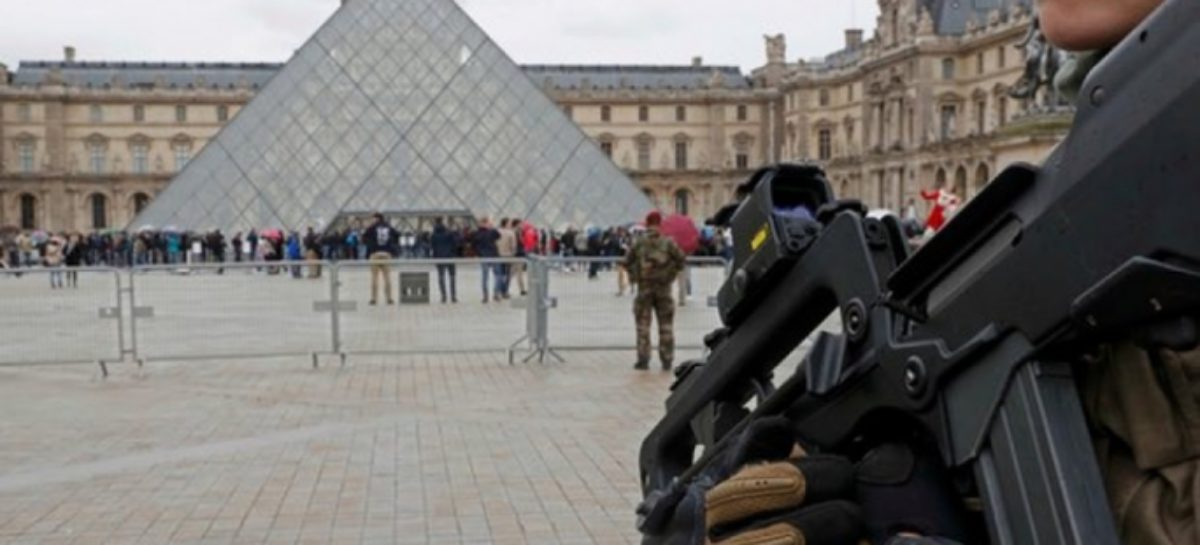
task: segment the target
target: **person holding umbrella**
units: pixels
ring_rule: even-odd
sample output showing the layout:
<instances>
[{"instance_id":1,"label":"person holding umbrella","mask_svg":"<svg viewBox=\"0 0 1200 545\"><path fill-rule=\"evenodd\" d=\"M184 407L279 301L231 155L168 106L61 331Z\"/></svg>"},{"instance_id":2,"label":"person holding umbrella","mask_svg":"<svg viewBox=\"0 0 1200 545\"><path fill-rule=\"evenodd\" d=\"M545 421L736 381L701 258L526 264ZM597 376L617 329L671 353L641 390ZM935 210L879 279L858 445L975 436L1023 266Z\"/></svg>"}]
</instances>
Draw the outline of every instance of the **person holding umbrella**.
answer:
<instances>
[{"instance_id":1,"label":"person holding umbrella","mask_svg":"<svg viewBox=\"0 0 1200 545\"><path fill-rule=\"evenodd\" d=\"M664 219L661 229L661 233L676 243L686 256L693 255L699 249L701 236L693 220L684 215L676 214ZM678 279L679 306L684 307L691 292L690 279L690 272L685 262L679 272Z\"/></svg>"},{"instance_id":2,"label":"person holding umbrella","mask_svg":"<svg viewBox=\"0 0 1200 545\"><path fill-rule=\"evenodd\" d=\"M674 240L662 233L663 219L661 212L653 211L646 217L647 234L636 242L625 258L625 266L638 290L634 305L637 339L637 361L634 368L638 370L648 370L651 353L650 332L652 315L657 318L659 329L659 352L660 362L664 371L670 371L673 365L674 351L674 338L673 325L675 313L675 304L672 298L671 285L686 263L686 256Z\"/></svg>"}]
</instances>

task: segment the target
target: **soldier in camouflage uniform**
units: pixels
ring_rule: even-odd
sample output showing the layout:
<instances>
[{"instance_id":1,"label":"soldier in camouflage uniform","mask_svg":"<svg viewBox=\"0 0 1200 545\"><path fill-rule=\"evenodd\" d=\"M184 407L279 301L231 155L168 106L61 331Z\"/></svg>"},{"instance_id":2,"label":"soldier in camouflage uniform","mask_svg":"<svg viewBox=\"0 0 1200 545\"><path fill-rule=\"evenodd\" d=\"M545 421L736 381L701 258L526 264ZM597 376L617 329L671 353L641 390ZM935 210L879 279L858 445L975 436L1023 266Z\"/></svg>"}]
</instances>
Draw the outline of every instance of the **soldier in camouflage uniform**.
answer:
<instances>
[{"instance_id":1,"label":"soldier in camouflage uniform","mask_svg":"<svg viewBox=\"0 0 1200 545\"><path fill-rule=\"evenodd\" d=\"M651 212L646 219L647 234L636 242L626 257L625 265L637 290L634 306L637 334L637 362L634 369L643 370L648 369L651 352L651 335L652 315L656 315L659 327L659 355L663 370L670 371L674 356L674 335L673 328L675 304L671 294L672 283L686 262L686 257L673 240L661 234L662 215L658 212Z\"/></svg>"}]
</instances>

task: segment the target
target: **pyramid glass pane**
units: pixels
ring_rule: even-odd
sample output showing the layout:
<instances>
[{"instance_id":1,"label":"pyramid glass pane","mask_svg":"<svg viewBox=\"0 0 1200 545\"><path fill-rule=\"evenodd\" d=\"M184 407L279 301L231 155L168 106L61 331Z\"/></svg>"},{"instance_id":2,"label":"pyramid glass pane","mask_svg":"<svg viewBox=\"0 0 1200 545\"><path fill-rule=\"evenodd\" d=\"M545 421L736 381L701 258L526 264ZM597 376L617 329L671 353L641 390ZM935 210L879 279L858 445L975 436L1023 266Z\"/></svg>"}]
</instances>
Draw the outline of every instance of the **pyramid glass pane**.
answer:
<instances>
[{"instance_id":1,"label":"pyramid glass pane","mask_svg":"<svg viewBox=\"0 0 1200 545\"><path fill-rule=\"evenodd\" d=\"M381 211L395 215L441 213L499 216L523 215L538 224L558 229L563 224L617 225L640 219L652 206L643 194L452 0L349 0L330 18L287 64L134 221L134 225L174 226L187 230L273 228L295 230L331 224L340 215Z\"/></svg>"}]
</instances>

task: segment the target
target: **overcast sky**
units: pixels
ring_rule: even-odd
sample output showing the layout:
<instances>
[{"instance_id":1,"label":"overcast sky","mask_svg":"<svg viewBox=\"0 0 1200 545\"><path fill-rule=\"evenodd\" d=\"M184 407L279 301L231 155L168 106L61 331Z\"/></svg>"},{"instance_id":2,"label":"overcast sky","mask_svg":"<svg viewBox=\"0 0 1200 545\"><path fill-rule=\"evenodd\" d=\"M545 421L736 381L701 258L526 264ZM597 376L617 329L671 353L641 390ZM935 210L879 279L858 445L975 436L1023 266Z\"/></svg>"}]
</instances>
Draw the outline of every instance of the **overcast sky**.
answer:
<instances>
[{"instance_id":1,"label":"overcast sky","mask_svg":"<svg viewBox=\"0 0 1200 545\"><path fill-rule=\"evenodd\" d=\"M875 20L876 0L459 0L463 6L503 48L521 63L596 63L687 64L697 54L710 64L735 64L747 71L764 63L763 34L787 33L789 60L819 56L841 47L844 28L853 24L867 29L869 36ZM283 61L335 10L340 0L0 0L0 60L14 69L19 60L58 60L65 44L77 46L80 60Z\"/></svg>"}]
</instances>

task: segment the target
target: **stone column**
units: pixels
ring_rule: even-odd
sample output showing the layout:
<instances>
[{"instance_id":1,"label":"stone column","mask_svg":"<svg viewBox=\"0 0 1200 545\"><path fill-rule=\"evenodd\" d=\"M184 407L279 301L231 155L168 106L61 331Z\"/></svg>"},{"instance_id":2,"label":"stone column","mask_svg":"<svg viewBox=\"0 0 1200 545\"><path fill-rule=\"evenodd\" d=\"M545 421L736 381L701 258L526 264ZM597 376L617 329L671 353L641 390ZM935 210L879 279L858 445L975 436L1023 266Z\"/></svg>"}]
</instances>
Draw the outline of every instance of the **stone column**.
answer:
<instances>
[{"instance_id":1,"label":"stone column","mask_svg":"<svg viewBox=\"0 0 1200 545\"><path fill-rule=\"evenodd\" d=\"M756 141L758 152L750 156L752 160L756 160L761 163L766 161L768 156L768 148L770 141L770 121L771 109L768 102L765 101L758 105L761 120L758 125L759 129Z\"/></svg>"},{"instance_id":2,"label":"stone column","mask_svg":"<svg viewBox=\"0 0 1200 545\"><path fill-rule=\"evenodd\" d=\"M46 155L49 166L48 171L44 174L51 175L63 174L67 172L67 150L65 125L66 121L65 88L60 85L48 87L45 96L48 100L44 103L46 150Z\"/></svg>"},{"instance_id":3,"label":"stone column","mask_svg":"<svg viewBox=\"0 0 1200 545\"><path fill-rule=\"evenodd\" d=\"M719 101L709 106L709 168L713 170L723 170L727 168L726 163L729 145L726 127L726 109L729 105Z\"/></svg>"},{"instance_id":4,"label":"stone column","mask_svg":"<svg viewBox=\"0 0 1200 545\"><path fill-rule=\"evenodd\" d=\"M113 228L126 225L132 220L131 211L131 206L127 206L125 192L118 183L109 199L109 215L108 220L110 228Z\"/></svg>"},{"instance_id":5,"label":"stone column","mask_svg":"<svg viewBox=\"0 0 1200 545\"><path fill-rule=\"evenodd\" d=\"M777 135L778 134L777 119L776 119L780 112L777 103L773 100L767 101L767 118L765 124L767 128L767 138L763 144L763 162L770 164L777 162L778 156L778 147L779 143Z\"/></svg>"},{"instance_id":6,"label":"stone column","mask_svg":"<svg viewBox=\"0 0 1200 545\"><path fill-rule=\"evenodd\" d=\"M50 203L50 194L47 189L43 189L37 192L38 201L37 212L35 220L41 220L36 222L38 228L49 230L53 230L57 226L52 221Z\"/></svg>"}]
</instances>

